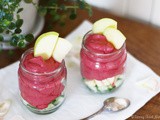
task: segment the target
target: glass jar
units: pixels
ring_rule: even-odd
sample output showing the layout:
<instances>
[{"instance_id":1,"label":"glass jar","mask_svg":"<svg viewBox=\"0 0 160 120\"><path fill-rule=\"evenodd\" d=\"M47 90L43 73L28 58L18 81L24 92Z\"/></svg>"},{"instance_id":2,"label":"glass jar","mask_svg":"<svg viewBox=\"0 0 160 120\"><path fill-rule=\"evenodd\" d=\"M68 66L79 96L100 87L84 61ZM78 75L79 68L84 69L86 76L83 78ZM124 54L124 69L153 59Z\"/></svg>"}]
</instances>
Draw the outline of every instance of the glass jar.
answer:
<instances>
[{"instance_id":1,"label":"glass jar","mask_svg":"<svg viewBox=\"0 0 160 120\"><path fill-rule=\"evenodd\" d=\"M20 62L18 71L19 81L19 86L21 99L24 104L29 110L38 114L47 114L55 111L63 102L65 98L65 93L66 79L67 73L64 60L62 61L56 69L50 72L47 72L39 73L28 70L24 65L24 61L25 61L27 55L33 54L33 49L28 49L22 56ZM31 64L30 67L32 67Z\"/></svg>"},{"instance_id":2,"label":"glass jar","mask_svg":"<svg viewBox=\"0 0 160 120\"><path fill-rule=\"evenodd\" d=\"M87 48L85 42L88 35L92 34L92 31L89 31L84 37L83 39L82 46L80 54L81 63L80 61L81 73L82 77L85 84L90 90L96 93L106 93L114 90L120 86L123 83L124 79L124 75L126 59L127 55L126 50L126 44L124 43L122 47L120 49L110 53L105 54L101 53L102 54L96 53L88 49Z\"/></svg>"}]
</instances>

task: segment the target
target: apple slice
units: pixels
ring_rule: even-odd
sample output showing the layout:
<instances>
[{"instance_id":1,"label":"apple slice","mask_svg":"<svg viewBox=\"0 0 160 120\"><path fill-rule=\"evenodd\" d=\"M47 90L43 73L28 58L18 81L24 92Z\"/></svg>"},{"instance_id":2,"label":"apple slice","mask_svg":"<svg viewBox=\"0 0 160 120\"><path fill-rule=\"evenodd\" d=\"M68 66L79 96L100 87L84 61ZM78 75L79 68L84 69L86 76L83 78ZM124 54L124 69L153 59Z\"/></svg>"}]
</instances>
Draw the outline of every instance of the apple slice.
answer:
<instances>
[{"instance_id":1,"label":"apple slice","mask_svg":"<svg viewBox=\"0 0 160 120\"><path fill-rule=\"evenodd\" d=\"M60 38L59 36L58 41L54 50L52 56L57 62L61 62L65 57L68 53L72 47L72 44L66 40L62 38Z\"/></svg>"},{"instance_id":2,"label":"apple slice","mask_svg":"<svg viewBox=\"0 0 160 120\"><path fill-rule=\"evenodd\" d=\"M49 59L52 55L54 49L57 43L58 38L59 34L59 33L52 31L54 32L49 32L45 33L38 37L38 39L36 41L34 48L34 55L35 57L40 56L45 60Z\"/></svg>"},{"instance_id":3,"label":"apple slice","mask_svg":"<svg viewBox=\"0 0 160 120\"><path fill-rule=\"evenodd\" d=\"M116 49L120 49L123 45L126 39L126 38L119 30L112 28L106 28L103 33L104 36L106 36L107 40L113 44Z\"/></svg>"},{"instance_id":4,"label":"apple slice","mask_svg":"<svg viewBox=\"0 0 160 120\"><path fill-rule=\"evenodd\" d=\"M93 33L103 33L106 28L109 27L117 29L117 22L115 20L108 18L103 18L97 21L93 24L93 28L92 29Z\"/></svg>"}]
</instances>

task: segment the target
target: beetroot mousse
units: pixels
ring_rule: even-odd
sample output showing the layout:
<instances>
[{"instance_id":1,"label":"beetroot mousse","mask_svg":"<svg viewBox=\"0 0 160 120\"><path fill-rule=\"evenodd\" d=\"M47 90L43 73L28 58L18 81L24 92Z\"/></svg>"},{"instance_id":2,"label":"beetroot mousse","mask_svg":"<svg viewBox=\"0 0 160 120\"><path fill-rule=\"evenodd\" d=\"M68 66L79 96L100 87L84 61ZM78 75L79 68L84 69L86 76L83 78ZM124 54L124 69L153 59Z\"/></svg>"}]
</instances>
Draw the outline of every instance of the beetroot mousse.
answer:
<instances>
[{"instance_id":1,"label":"beetroot mousse","mask_svg":"<svg viewBox=\"0 0 160 120\"><path fill-rule=\"evenodd\" d=\"M91 33L84 37L82 48L81 51L81 73L83 77L84 78L90 80L99 80L99 81L103 80L107 78L110 78L123 73L126 59L126 53L125 44L123 45L121 49L117 50L114 47L110 42L108 42L106 37L100 34L93 34Z\"/></svg>"},{"instance_id":2,"label":"beetroot mousse","mask_svg":"<svg viewBox=\"0 0 160 120\"><path fill-rule=\"evenodd\" d=\"M34 57L33 52L29 52L31 53L28 53L22 58L18 72L19 76L19 84L22 98L26 101L32 106L38 109L42 109L47 108L49 104L62 94L62 90L63 91L65 86L62 84L62 80L66 78L66 69L62 64L57 62L51 57L51 58L47 60L43 60L42 57ZM63 67L64 67L64 69L60 69ZM58 69L59 69L59 71L55 71Z\"/></svg>"}]
</instances>

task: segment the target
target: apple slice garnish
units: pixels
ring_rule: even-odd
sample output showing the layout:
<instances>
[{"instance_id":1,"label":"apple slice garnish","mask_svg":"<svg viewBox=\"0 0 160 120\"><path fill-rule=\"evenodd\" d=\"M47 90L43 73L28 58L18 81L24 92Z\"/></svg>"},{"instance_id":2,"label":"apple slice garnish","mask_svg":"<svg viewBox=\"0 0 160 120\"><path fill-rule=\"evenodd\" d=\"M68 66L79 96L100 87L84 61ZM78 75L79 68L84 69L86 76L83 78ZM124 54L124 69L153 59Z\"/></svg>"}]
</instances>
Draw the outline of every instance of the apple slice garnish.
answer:
<instances>
[{"instance_id":1,"label":"apple slice garnish","mask_svg":"<svg viewBox=\"0 0 160 120\"><path fill-rule=\"evenodd\" d=\"M93 28L92 29L93 33L103 33L106 28L108 28L108 27L117 29L117 22L115 20L108 18L103 18L97 21L93 24Z\"/></svg>"},{"instance_id":2,"label":"apple slice garnish","mask_svg":"<svg viewBox=\"0 0 160 120\"><path fill-rule=\"evenodd\" d=\"M57 43L53 52L52 56L57 62L61 62L65 57L68 53L72 47L72 44L68 41L64 39L59 37Z\"/></svg>"},{"instance_id":3,"label":"apple slice garnish","mask_svg":"<svg viewBox=\"0 0 160 120\"><path fill-rule=\"evenodd\" d=\"M119 30L112 28L106 28L103 33L104 36L106 36L107 40L113 44L116 49L120 49L123 45L126 39L126 38Z\"/></svg>"},{"instance_id":4,"label":"apple slice garnish","mask_svg":"<svg viewBox=\"0 0 160 120\"><path fill-rule=\"evenodd\" d=\"M49 59L52 55L54 49L57 43L58 38L59 34L59 33L52 31L54 32L49 32L45 33L38 37L38 39L36 41L34 48L34 55L35 57L40 56L45 60Z\"/></svg>"}]
</instances>

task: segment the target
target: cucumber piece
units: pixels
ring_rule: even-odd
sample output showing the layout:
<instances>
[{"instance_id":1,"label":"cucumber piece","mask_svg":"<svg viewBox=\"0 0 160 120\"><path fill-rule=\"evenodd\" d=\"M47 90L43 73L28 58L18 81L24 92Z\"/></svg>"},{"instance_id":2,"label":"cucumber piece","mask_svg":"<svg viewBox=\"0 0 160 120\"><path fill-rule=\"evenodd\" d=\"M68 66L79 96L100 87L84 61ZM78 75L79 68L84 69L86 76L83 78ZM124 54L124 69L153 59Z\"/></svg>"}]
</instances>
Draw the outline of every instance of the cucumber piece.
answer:
<instances>
[{"instance_id":1,"label":"cucumber piece","mask_svg":"<svg viewBox=\"0 0 160 120\"><path fill-rule=\"evenodd\" d=\"M107 91L107 86L101 81L95 80L96 86L97 84L97 88L100 92L104 93L103 92Z\"/></svg>"},{"instance_id":2,"label":"cucumber piece","mask_svg":"<svg viewBox=\"0 0 160 120\"><path fill-rule=\"evenodd\" d=\"M95 80L84 80L85 84L89 87L89 89L93 90L94 92L98 92L97 91Z\"/></svg>"},{"instance_id":3,"label":"cucumber piece","mask_svg":"<svg viewBox=\"0 0 160 120\"><path fill-rule=\"evenodd\" d=\"M63 95L61 96L60 96L51 102L51 104L53 104L55 106L62 102L64 99L64 95Z\"/></svg>"},{"instance_id":4,"label":"cucumber piece","mask_svg":"<svg viewBox=\"0 0 160 120\"><path fill-rule=\"evenodd\" d=\"M118 87L124 82L122 81L124 80L120 79L116 81L115 86Z\"/></svg>"}]
</instances>

